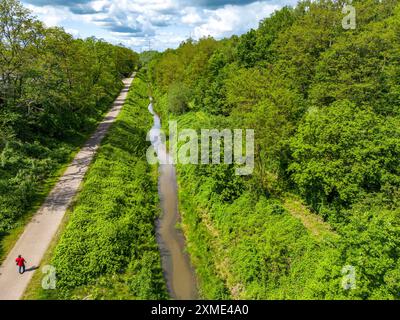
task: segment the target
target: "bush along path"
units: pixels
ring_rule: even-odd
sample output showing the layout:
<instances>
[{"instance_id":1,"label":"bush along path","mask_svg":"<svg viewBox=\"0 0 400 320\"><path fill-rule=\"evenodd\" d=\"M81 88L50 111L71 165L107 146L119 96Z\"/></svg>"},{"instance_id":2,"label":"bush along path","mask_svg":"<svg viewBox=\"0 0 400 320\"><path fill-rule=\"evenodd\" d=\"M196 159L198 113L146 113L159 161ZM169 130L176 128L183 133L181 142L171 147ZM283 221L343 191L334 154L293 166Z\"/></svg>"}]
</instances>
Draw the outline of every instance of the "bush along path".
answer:
<instances>
[{"instance_id":1,"label":"bush along path","mask_svg":"<svg viewBox=\"0 0 400 320\"><path fill-rule=\"evenodd\" d=\"M26 228L22 235L3 263L0 268L0 300L15 300L20 299L31 279L35 270L39 268L41 260L58 228L66 211L71 203L100 144L111 125L115 120L120 112L127 96L133 78L124 79L124 88L119 96L116 100L111 110L100 124L96 131L80 151L45 201ZM27 261L27 272L22 275L18 275L15 259L20 253Z\"/></svg>"}]
</instances>

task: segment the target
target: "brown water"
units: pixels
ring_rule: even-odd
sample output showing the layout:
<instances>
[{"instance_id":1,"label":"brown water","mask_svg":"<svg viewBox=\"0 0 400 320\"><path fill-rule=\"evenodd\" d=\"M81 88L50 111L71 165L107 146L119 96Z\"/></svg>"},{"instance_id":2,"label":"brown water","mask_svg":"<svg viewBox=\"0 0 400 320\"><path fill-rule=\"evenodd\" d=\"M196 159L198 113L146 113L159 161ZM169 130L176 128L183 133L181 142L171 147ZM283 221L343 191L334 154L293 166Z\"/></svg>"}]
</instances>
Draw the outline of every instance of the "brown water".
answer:
<instances>
[{"instance_id":1,"label":"brown water","mask_svg":"<svg viewBox=\"0 0 400 320\"><path fill-rule=\"evenodd\" d=\"M169 293L172 299L179 300L194 300L198 298L196 279L193 267L191 265L189 257L185 250L185 238L182 232L176 228L181 219L178 208L178 192L175 167L171 164L160 164L159 171L159 193L161 201L162 214L161 218L157 221L157 240L161 254L164 276L166 280ZM154 111L151 103L148 108L154 117L154 125L150 134L150 138L160 160L164 163L168 163L169 157L166 147L165 141L161 141L160 131L161 127L161 120Z\"/></svg>"}]
</instances>

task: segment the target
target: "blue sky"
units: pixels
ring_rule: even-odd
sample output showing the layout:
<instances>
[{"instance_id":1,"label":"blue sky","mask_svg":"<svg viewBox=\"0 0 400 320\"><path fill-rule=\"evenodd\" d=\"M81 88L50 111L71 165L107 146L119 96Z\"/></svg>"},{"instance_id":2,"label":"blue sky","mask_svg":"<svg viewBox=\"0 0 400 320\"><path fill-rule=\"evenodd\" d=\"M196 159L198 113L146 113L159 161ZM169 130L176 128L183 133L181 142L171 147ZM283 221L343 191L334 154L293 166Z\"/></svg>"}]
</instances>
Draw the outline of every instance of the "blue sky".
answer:
<instances>
[{"instance_id":1,"label":"blue sky","mask_svg":"<svg viewBox=\"0 0 400 320\"><path fill-rule=\"evenodd\" d=\"M257 27L259 21L285 5L294 5L298 0L267 0L263 1L241 0L100 0L23 0L24 5L49 26L62 26L68 32L77 37L97 36L113 43L121 43L138 51L147 50L150 43L152 49L163 50L167 48L175 48L184 40L190 37L197 39L201 37L210 35L218 39L236 34L241 34L252 28Z\"/></svg>"}]
</instances>

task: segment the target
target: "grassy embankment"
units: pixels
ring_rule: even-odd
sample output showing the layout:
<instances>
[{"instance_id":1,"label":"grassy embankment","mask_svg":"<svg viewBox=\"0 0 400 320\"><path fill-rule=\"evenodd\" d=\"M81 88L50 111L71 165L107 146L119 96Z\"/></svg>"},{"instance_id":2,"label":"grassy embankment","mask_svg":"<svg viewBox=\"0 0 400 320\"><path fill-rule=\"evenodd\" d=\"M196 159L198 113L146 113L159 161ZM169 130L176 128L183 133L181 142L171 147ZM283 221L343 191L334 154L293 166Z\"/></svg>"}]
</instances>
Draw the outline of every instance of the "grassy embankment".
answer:
<instances>
[{"instance_id":1,"label":"grassy embankment","mask_svg":"<svg viewBox=\"0 0 400 320\"><path fill-rule=\"evenodd\" d=\"M38 271L25 295L27 299L165 299L167 296L154 229L154 221L159 213L156 168L149 166L146 160L146 151L149 145L146 141L146 135L152 124L152 118L147 109L148 95L146 83L141 80L139 75L134 81L124 108L105 139L85 178L81 191L61 231L54 241L43 263L53 265L57 271L57 290L45 290L41 289L42 274Z\"/></svg>"},{"instance_id":2,"label":"grassy embankment","mask_svg":"<svg viewBox=\"0 0 400 320\"><path fill-rule=\"evenodd\" d=\"M280 196L260 196L247 190L245 178L235 176L233 166L178 165L178 175L180 210L182 217L182 228L186 236L188 249L199 280L201 297L209 299L291 299L324 297L324 286L320 286L325 274L325 269L338 254L337 245L338 236L317 216L292 195L288 194ZM166 121L163 121L163 127L168 135L168 120L177 120L179 129L223 128L227 127L224 119L201 112L191 112L178 116L169 113L164 99L158 97L155 104L156 109ZM333 271L336 278L335 284L339 289L341 279L340 266Z\"/></svg>"}]
</instances>

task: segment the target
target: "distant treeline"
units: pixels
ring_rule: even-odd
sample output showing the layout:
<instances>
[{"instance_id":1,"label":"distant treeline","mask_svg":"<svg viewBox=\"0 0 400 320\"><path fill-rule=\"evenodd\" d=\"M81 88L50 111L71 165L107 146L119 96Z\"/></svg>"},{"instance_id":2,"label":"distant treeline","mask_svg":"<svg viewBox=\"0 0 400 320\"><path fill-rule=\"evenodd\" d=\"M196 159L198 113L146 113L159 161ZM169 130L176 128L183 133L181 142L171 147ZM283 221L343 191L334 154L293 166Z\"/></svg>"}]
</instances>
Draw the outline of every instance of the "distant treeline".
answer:
<instances>
[{"instance_id":1,"label":"distant treeline","mask_svg":"<svg viewBox=\"0 0 400 320\"><path fill-rule=\"evenodd\" d=\"M47 28L16 0L1 0L0 5L0 238L15 226L15 222L29 210L39 195L44 192L45 180L55 173L60 166L68 161L72 152L80 145L95 126L122 87L121 79L130 75L139 64L139 55L124 46L116 46L95 38L77 39L60 28Z\"/></svg>"},{"instance_id":2,"label":"distant treeline","mask_svg":"<svg viewBox=\"0 0 400 320\"><path fill-rule=\"evenodd\" d=\"M260 23L258 29L220 41L209 38L181 43L180 48L155 55L148 67L158 110L162 113L164 124L171 118L177 118L181 126L192 128L255 128L256 140L256 168L252 177L236 177L232 166L182 166L178 168L181 191L181 207L191 255L200 279L203 297L212 298L299 298L400 299L400 40L400 6L396 0L353 0L352 5L356 10L356 28L348 30L342 26L344 1L300 1L295 8L285 7ZM317 217L329 224L338 237L323 237L296 198L300 198ZM298 220L302 215L304 226ZM356 283L351 282L354 274Z\"/></svg>"}]
</instances>

